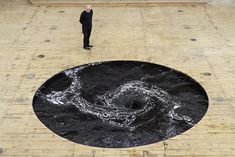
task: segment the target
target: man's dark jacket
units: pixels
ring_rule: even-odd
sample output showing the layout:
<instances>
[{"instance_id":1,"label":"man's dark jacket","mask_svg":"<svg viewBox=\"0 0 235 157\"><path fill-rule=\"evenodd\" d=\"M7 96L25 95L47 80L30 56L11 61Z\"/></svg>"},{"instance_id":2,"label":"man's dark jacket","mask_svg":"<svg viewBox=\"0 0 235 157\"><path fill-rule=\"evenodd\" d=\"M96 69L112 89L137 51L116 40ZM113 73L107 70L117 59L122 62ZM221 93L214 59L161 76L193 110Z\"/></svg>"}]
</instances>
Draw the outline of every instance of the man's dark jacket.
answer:
<instances>
[{"instance_id":1,"label":"man's dark jacket","mask_svg":"<svg viewBox=\"0 0 235 157\"><path fill-rule=\"evenodd\" d=\"M82 24L82 28L83 32L87 30L91 30L92 26L92 22L93 10L91 9L89 13L84 10L81 14L80 19L80 23Z\"/></svg>"}]
</instances>

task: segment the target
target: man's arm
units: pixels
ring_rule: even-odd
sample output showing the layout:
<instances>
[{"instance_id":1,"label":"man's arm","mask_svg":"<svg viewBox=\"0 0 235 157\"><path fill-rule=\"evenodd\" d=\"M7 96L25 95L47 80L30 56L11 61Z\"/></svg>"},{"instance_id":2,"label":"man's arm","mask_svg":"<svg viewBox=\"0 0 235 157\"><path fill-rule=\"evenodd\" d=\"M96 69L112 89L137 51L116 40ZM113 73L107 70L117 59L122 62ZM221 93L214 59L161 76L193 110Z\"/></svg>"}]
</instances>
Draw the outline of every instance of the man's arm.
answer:
<instances>
[{"instance_id":1,"label":"man's arm","mask_svg":"<svg viewBox=\"0 0 235 157\"><path fill-rule=\"evenodd\" d=\"M93 10L91 8L91 12L93 18Z\"/></svg>"},{"instance_id":2,"label":"man's arm","mask_svg":"<svg viewBox=\"0 0 235 157\"><path fill-rule=\"evenodd\" d=\"M83 20L84 18L83 11L80 16L80 20L79 20L81 24L83 24Z\"/></svg>"}]
</instances>

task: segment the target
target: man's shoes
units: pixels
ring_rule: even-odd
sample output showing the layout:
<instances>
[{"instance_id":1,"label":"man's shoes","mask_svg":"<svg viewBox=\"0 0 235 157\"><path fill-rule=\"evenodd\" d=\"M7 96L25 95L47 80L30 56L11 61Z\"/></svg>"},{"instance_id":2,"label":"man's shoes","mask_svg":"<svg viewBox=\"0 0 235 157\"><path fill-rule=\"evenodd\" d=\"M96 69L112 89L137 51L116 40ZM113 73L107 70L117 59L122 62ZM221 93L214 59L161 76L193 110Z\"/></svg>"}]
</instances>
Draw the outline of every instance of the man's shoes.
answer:
<instances>
[{"instance_id":1,"label":"man's shoes","mask_svg":"<svg viewBox=\"0 0 235 157\"><path fill-rule=\"evenodd\" d=\"M88 45L88 47L93 47L93 45Z\"/></svg>"},{"instance_id":2,"label":"man's shoes","mask_svg":"<svg viewBox=\"0 0 235 157\"><path fill-rule=\"evenodd\" d=\"M84 49L88 50L92 50L91 49L90 47L84 47Z\"/></svg>"}]
</instances>

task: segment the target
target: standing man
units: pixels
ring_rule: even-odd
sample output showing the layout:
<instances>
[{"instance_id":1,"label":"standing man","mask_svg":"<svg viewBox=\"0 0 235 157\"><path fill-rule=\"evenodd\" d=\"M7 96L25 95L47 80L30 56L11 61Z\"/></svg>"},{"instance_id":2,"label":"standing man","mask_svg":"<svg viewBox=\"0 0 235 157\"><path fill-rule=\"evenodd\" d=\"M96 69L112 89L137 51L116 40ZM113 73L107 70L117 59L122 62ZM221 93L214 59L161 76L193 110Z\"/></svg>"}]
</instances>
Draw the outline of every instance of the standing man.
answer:
<instances>
[{"instance_id":1,"label":"standing man","mask_svg":"<svg viewBox=\"0 0 235 157\"><path fill-rule=\"evenodd\" d=\"M94 47L88 43L90 43L89 40L92 28L92 22L93 10L91 9L91 5L86 5L85 10L81 13L80 18L80 22L82 25L82 29L84 37L83 42L83 48L87 50L91 50L91 47Z\"/></svg>"}]
</instances>

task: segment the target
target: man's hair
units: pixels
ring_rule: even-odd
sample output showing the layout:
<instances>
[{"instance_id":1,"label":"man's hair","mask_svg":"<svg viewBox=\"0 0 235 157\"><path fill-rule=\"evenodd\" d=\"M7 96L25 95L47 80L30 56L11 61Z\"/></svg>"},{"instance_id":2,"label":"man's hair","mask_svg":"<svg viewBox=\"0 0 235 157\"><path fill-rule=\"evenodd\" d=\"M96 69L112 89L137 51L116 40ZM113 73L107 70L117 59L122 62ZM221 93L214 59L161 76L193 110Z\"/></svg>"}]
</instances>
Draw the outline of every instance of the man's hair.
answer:
<instances>
[{"instance_id":1,"label":"man's hair","mask_svg":"<svg viewBox=\"0 0 235 157\"><path fill-rule=\"evenodd\" d=\"M89 4L88 4L84 7L87 9L91 9L91 5Z\"/></svg>"}]
</instances>

